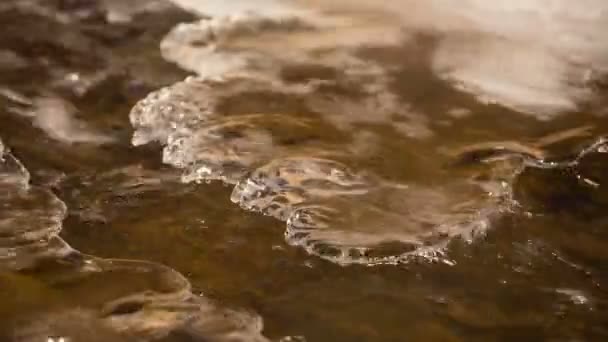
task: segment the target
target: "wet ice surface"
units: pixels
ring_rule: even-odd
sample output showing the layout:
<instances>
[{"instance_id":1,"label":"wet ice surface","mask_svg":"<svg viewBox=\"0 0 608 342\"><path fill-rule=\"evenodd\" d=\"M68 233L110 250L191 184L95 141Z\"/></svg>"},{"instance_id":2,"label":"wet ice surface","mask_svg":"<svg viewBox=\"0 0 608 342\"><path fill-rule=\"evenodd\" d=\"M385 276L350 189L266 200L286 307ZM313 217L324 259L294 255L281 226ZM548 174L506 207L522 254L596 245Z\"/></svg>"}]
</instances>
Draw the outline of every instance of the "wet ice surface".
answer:
<instances>
[{"instance_id":1,"label":"wet ice surface","mask_svg":"<svg viewBox=\"0 0 608 342\"><path fill-rule=\"evenodd\" d=\"M192 294L189 281L176 271L162 265L143 261L108 259L102 259L81 254L70 247L59 236L67 210L66 205L48 189L30 185L29 172L2 144L0 171L2 199L0 267L25 273L38 273L38 281L60 296L81 294L90 297L73 307L63 307L28 318L18 318L13 332L4 337L12 336L15 341L35 341L55 336L67 336L71 339L90 339L91 328L96 331L95 339L102 340L113 339L126 340L134 338L149 340L157 340L173 335L181 335L196 339L210 339L216 341L266 341L260 334L262 327L261 319L253 315L221 308L203 297ZM104 290L91 298L89 282L93 282L95 288ZM130 288L130 278L135 286Z\"/></svg>"},{"instance_id":2,"label":"wet ice surface","mask_svg":"<svg viewBox=\"0 0 608 342\"><path fill-rule=\"evenodd\" d=\"M566 0L553 1L548 5L538 0L524 0L503 4L489 4L483 1L468 0L455 7L446 0L423 1L411 0L370 2L365 0L324 2L303 0L299 1L274 1L256 6L242 2L235 2L228 7L214 1L196 6L196 2L180 1L175 2L213 16L198 23L178 25L165 39L161 45L165 57L188 69L207 75L251 69L277 69L276 64L287 60L306 61L313 60L347 69L359 60L353 52L361 46L374 47L393 45L400 42L407 44L416 34L434 35L437 41L431 52L430 66L435 76L450 82L461 90L475 94L481 102L494 102L544 119L561 112L576 110L582 104L593 101L595 94L593 83L608 69L608 48L602 34L608 27L608 9L602 0L586 0L574 6Z\"/></svg>"},{"instance_id":3,"label":"wet ice surface","mask_svg":"<svg viewBox=\"0 0 608 342\"><path fill-rule=\"evenodd\" d=\"M339 104L349 102L350 98L331 93L333 88L321 89L305 85L280 87L271 83L240 78L224 81L208 81L192 78L152 94L135 106L131 114L131 122L137 130L133 140L136 145L153 139L167 145L163 153L163 161L186 170L183 179L187 181L221 180L230 184L236 184L231 200L246 209L258 211L288 222L288 241L294 244L328 244L342 250L341 263L365 262L365 258L348 258L348 249L363 250L385 243L403 244L431 249L435 245L439 254L450 238L463 235L469 237L483 233L489 213L509 209L509 179L521 168L516 160L503 162L504 171L491 170L487 180L475 182L470 174L444 184L436 179L420 180L437 184L420 187L406 179L394 184L375 176L368 170L353 170L335 159L362 163L355 158L370 158L362 153L353 156L348 150L353 137L323 121L319 114L335 115L337 120L350 114L348 108L339 108ZM354 214L369 217L367 205L376 205L377 221L365 222L367 232L357 231L357 227L346 224L336 228L329 224L300 223L301 212L317 207L334 212L335 216ZM290 115L286 106L268 104L256 100L257 95L279 98L289 96L303 108ZM303 242L294 237L301 236L304 224L310 230L333 231L331 242L321 238L325 233L311 234ZM231 111L230 104L236 98L249 102L250 115ZM402 231L395 223L400 220L419 222ZM422 158L404 153L403 160L392 161L393 165ZM371 204L383 192L391 193L391 200ZM325 95L332 100L328 112L322 101L317 100ZM387 230L384 238L374 237L374 229ZM387 255L387 262L396 262L402 255ZM342 234L347 241L358 235L359 243L339 240ZM435 213L418 209L425 207L435 207ZM391 217L392 222L382 222L384 216ZM229 107L222 113L222 103ZM362 176L359 172L369 173L368 177ZM317 202L325 200L326 206ZM344 201L352 205L338 204ZM307 210L298 207L309 206Z\"/></svg>"},{"instance_id":4,"label":"wet ice surface","mask_svg":"<svg viewBox=\"0 0 608 342\"><path fill-rule=\"evenodd\" d=\"M23 0L0 3L0 135L1 172L0 252L0 340L31 341L64 336L67 340L254 341L268 338L281 341L522 340L603 340L608 337L606 283L606 140L605 49L602 34L606 22L603 2L523 1L495 4L472 0L453 6L447 1L173 1L195 15L158 0L49 1Z\"/></svg>"},{"instance_id":5,"label":"wet ice surface","mask_svg":"<svg viewBox=\"0 0 608 342\"><path fill-rule=\"evenodd\" d=\"M475 2L468 3L471 12L455 12L439 2L430 5L420 4L415 9L424 13L414 22L403 20L410 15L399 10L396 17L386 12L396 7L384 2L375 5L365 2L308 5L296 2L291 11L286 10L287 2L275 2L256 8L233 2L230 13L218 12L218 4L208 6L210 18L176 26L161 42L161 52L165 58L200 75L151 94L134 108L130 117L136 131L132 142L137 145L154 140L164 144L163 161L186 170L184 181L222 180L230 184L240 181L233 192L232 200L245 208L262 212L288 222L287 238L290 243L304 245L309 252L320 254L318 246L328 246L331 256L321 255L345 263L366 262L366 258L349 254L367 254L370 247L386 244L407 245L393 250L410 250L404 254L387 255L387 262L395 262L419 248L422 254L437 254L454 237L470 238L483 233L490 216L511 209L510 193L511 181L522 168L516 159L498 175L491 169L483 182L474 182L475 174L465 173L443 185L441 172L451 172L442 163L451 163L440 151L454 144L433 129L439 120L419 110L404 97L394 76L403 69L404 60L385 58L396 49L411 54L431 50L427 67L438 79L457 80L456 90L473 91L484 104L485 98L544 120L563 111L576 109L578 100L567 104L569 94L593 92L583 84L577 85L567 76L568 88L561 80L566 61L548 61L555 56L543 47L537 56L525 54L519 64L529 65L535 72L520 72L521 67L497 60L518 47L521 33L514 27L496 27L484 22L474 23L489 9ZM360 131L387 124L403 137L404 155L392 157L385 167L396 169L407 162L423 164L417 160L428 158L435 170L426 170L425 179L399 179L396 188L411 187L415 190L393 191L391 187L369 184L360 193L387 191L397 196L376 208L376 221L367 222L370 240L353 224L344 224L335 219L321 220L329 212L338 217L350 215L369 217L366 206L373 204L363 196L352 196L345 200L351 205L315 203L320 199L308 190L332 184L331 172L350 173L339 167L318 173L316 157L330 157L352 164L363 155L341 155L353 141L362 141ZM327 123L346 137L344 141L332 141L322 136L313 138L311 143L298 137L302 133ZM305 179L292 182L271 165L292 162L291 158L312 158L286 172ZM602 67L601 45L598 51L589 52L588 70ZM407 142L427 151L423 157L407 155ZM432 206L427 194L435 195L435 213L415 209L420 201L423 208ZM432 43L426 48L415 36L429 35ZM409 229L401 230L396 223L400 220L414 222ZM230 103L243 100L250 108L234 109ZM284 146L286 131L297 144ZM388 231L383 238L373 237L375 229ZM547 15L560 16L564 6L559 2L555 12ZM273 122L278 108L286 118ZM444 25L456 25L460 33L456 34ZM339 191L334 195L325 194L319 197L345 197ZM420 191L416 182L431 182ZM433 16L447 23L426 22ZM590 40L600 46L599 38L591 36ZM393 222L383 222L384 216L393 218ZM390 202L401 203L404 208L397 208ZM518 151L512 151L511 156L518 160ZM177 2L189 8L194 4ZM269 103L259 101L267 96ZM355 235L360 243L352 243ZM306 215L308 222L299 222ZM573 30L575 35L586 34ZM487 164L485 160L472 161Z\"/></svg>"},{"instance_id":6,"label":"wet ice surface","mask_svg":"<svg viewBox=\"0 0 608 342\"><path fill-rule=\"evenodd\" d=\"M62 338L72 341L112 341L185 339L223 341L267 341L261 334L262 320L255 314L223 307L200 294L193 294L189 281L175 270L154 262L123 259L108 259L82 254L68 245L60 236L64 220L74 208L70 208L54 193L64 177L60 170L40 169L33 175L4 142L0 142L0 267L3 325L0 339L14 341L36 341ZM24 94L9 88L3 88L3 129L21 120L24 124L16 134L7 134L20 146L24 146L19 135L37 130L38 141L47 135L51 140L39 142L52 149L70 151L58 159L88 158L78 154L78 146L95 146L118 142L115 138L100 132L108 127L92 120L86 121L76 118L76 109L66 98L65 85L54 83L52 74L50 83L33 89L23 88ZM145 185L158 187L168 179L164 176L149 176L137 181L138 167L130 167L107 175L128 174L124 187L146 191ZM16 4L36 13L48 14L52 9L35 2L20 2ZM27 63L12 63L16 58L7 59L8 68L24 68ZM75 83L72 97L85 96ZM51 91L64 94L42 97L31 94L45 94Z\"/></svg>"},{"instance_id":7,"label":"wet ice surface","mask_svg":"<svg viewBox=\"0 0 608 342\"><path fill-rule=\"evenodd\" d=\"M1 266L13 269L18 269L29 266L41 257L68 254L70 250L68 246L56 240L56 236L61 229L61 223L66 214L66 206L48 190L34 187L30 187L30 175L21 162L10 153L7 147L0 142L0 157L1 165L0 182L2 189L2 212L0 217L1 229Z\"/></svg>"}]
</instances>

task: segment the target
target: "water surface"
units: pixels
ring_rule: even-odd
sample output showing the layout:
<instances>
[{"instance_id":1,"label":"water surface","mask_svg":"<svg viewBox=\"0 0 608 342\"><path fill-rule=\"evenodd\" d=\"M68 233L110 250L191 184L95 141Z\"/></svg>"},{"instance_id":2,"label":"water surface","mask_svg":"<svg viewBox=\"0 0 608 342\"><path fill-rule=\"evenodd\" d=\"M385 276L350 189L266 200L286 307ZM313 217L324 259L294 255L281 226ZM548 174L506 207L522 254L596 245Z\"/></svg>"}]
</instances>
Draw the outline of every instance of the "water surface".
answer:
<instances>
[{"instance_id":1,"label":"water surface","mask_svg":"<svg viewBox=\"0 0 608 342\"><path fill-rule=\"evenodd\" d=\"M266 341L509 341L513 340L600 341L608 337L606 206L606 136L608 47L600 33L608 29L608 9L602 1L586 0L576 4L559 0L546 4L533 0L491 4L470 0L456 6L447 1L188 1L59 1L10 0L0 6L0 202L0 340L35 341L63 337L71 341Z\"/></svg>"}]
</instances>

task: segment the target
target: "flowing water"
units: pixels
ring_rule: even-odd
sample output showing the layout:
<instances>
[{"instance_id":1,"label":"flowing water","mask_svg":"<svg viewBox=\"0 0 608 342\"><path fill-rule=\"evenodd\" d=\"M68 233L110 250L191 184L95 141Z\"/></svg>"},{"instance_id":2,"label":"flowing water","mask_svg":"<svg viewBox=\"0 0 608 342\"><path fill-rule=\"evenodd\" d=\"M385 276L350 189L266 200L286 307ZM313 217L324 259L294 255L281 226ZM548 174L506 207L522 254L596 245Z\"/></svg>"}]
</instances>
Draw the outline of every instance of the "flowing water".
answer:
<instances>
[{"instance_id":1,"label":"flowing water","mask_svg":"<svg viewBox=\"0 0 608 342\"><path fill-rule=\"evenodd\" d=\"M519 0L515 1L449 0L3 0L0 11L0 341L608 341L608 69L608 4L603 0Z\"/></svg>"}]
</instances>

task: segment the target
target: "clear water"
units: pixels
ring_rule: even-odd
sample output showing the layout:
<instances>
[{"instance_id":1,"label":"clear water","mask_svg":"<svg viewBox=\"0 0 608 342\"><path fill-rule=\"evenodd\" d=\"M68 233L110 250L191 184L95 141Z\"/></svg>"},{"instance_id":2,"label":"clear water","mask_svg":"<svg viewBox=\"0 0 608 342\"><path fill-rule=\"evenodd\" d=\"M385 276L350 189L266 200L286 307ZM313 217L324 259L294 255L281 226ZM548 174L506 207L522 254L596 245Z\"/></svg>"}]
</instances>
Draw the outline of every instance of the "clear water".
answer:
<instances>
[{"instance_id":1,"label":"clear water","mask_svg":"<svg viewBox=\"0 0 608 342\"><path fill-rule=\"evenodd\" d=\"M455 5L448 0L352 1L223 1L5 0L0 7L0 340L15 341L295 341L602 341L608 337L606 181L608 143L606 139L608 45L601 34L608 28L608 8L601 0L488 2L468 0Z\"/></svg>"}]
</instances>

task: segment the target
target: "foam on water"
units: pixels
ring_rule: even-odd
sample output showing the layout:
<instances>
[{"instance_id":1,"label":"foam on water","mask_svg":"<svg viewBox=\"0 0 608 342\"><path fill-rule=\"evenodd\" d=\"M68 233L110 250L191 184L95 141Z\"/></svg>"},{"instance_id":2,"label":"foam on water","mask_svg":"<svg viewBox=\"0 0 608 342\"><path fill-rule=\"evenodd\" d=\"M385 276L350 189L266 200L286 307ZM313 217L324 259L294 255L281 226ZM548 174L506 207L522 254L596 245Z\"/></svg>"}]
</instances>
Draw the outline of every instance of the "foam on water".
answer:
<instances>
[{"instance_id":1,"label":"foam on water","mask_svg":"<svg viewBox=\"0 0 608 342\"><path fill-rule=\"evenodd\" d=\"M262 322L257 315L223 308L203 297L192 294L189 281L173 269L154 263L133 260L103 259L82 254L72 248L58 236L67 212L66 205L47 188L29 185L29 174L21 162L10 153L0 140L0 200L2 207L0 214L0 269L8 272L34 270L42 282L52 283L56 292L66 283L69 290L64 294L71 297L69 302L84 301L78 307L66 308L39 313L36 317L27 316L19 319L11 336L16 341L37 341L53 336L89 340L92 328L99 334L93 338L117 340L155 340L175 334L192 338L217 341L267 341L261 334ZM94 296L85 294L95 292Z\"/></svg>"}]
</instances>

